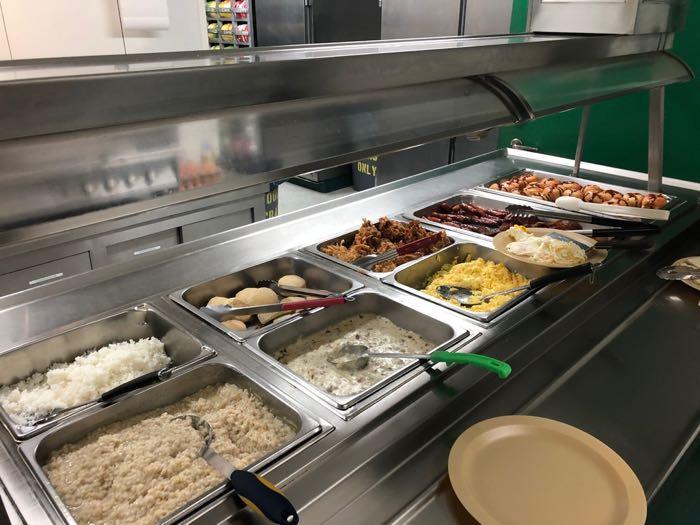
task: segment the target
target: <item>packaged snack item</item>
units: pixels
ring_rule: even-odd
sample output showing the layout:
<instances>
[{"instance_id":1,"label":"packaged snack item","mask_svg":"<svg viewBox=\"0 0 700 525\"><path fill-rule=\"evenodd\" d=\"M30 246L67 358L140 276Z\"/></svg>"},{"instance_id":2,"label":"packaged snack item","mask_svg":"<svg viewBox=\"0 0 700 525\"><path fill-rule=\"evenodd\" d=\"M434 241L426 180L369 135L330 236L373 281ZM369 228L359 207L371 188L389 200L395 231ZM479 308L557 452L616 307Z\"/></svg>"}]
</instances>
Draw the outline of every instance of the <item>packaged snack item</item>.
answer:
<instances>
[{"instance_id":1,"label":"packaged snack item","mask_svg":"<svg viewBox=\"0 0 700 525\"><path fill-rule=\"evenodd\" d=\"M219 36L219 27L217 22L211 22L213 23L209 23L207 28L208 36L210 41L217 41Z\"/></svg>"},{"instance_id":2,"label":"packaged snack item","mask_svg":"<svg viewBox=\"0 0 700 525\"><path fill-rule=\"evenodd\" d=\"M238 0L234 2L233 8L234 18L237 20L246 20L248 16L248 0Z\"/></svg>"},{"instance_id":3,"label":"packaged snack item","mask_svg":"<svg viewBox=\"0 0 700 525\"><path fill-rule=\"evenodd\" d=\"M228 42L234 42L234 28L232 23L225 23L221 25L220 34L221 40Z\"/></svg>"},{"instance_id":4,"label":"packaged snack item","mask_svg":"<svg viewBox=\"0 0 700 525\"><path fill-rule=\"evenodd\" d=\"M218 3L218 11L220 19L232 19L232 0L225 0Z\"/></svg>"},{"instance_id":5,"label":"packaged snack item","mask_svg":"<svg viewBox=\"0 0 700 525\"><path fill-rule=\"evenodd\" d=\"M205 8L206 14L208 18L215 18L217 15L217 2L213 0L212 1L208 1L205 6Z\"/></svg>"}]
</instances>

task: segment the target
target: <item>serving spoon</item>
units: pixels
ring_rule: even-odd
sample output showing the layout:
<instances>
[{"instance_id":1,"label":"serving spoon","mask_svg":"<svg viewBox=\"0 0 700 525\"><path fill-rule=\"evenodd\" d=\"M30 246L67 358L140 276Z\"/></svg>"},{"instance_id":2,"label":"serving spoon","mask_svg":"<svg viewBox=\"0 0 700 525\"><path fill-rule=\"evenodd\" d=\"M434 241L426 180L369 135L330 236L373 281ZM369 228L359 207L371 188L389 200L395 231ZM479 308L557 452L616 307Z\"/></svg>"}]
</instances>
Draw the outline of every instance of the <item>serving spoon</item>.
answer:
<instances>
[{"instance_id":1,"label":"serving spoon","mask_svg":"<svg viewBox=\"0 0 700 525\"><path fill-rule=\"evenodd\" d=\"M355 371L363 369L368 366L370 358L389 358L412 359L437 363L441 362L464 365L473 365L497 374L502 379L508 378L512 370L507 363L484 355L468 353L458 353L443 351L435 351L429 354L413 354L382 352L370 352L367 346L347 344L327 355L327 362L346 370Z\"/></svg>"},{"instance_id":2,"label":"serving spoon","mask_svg":"<svg viewBox=\"0 0 700 525\"><path fill-rule=\"evenodd\" d=\"M173 417L172 420L185 420L204 437L204 441L199 451L199 455L212 467L225 477L238 496L250 507L262 514L273 523L281 525L295 525L299 523L299 516L291 503L275 485L263 478L245 470L238 470L227 460L212 448L211 444L215 437L214 430L208 422L199 416L188 414Z\"/></svg>"}]
</instances>

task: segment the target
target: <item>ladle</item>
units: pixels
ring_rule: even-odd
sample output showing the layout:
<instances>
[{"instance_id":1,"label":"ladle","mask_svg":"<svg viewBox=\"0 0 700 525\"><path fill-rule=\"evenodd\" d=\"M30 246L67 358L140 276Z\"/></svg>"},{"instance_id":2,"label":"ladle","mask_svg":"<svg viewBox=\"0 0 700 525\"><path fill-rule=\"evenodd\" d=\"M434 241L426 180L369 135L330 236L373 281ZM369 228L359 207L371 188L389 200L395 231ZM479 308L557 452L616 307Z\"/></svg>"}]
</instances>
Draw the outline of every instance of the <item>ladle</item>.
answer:
<instances>
[{"instance_id":1,"label":"ladle","mask_svg":"<svg viewBox=\"0 0 700 525\"><path fill-rule=\"evenodd\" d=\"M507 363L484 355L468 353L459 353L444 351L435 351L429 354L413 354L378 352L370 352L367 346L347 344L327 356L327 361L340 368L353 371L360 370L368 366L370 358L386 358L415 359L423 361L440 362L464 365L472 365L483 368L498 375L502 379L508 378L512 370Z\"/></svg>"},{"instance_id":2,"label":"ladle","mask_svg":"<svg viewBox=\"0 0 700 525\"><path fill-rule=\"evenodd\" d=\"M238 470L212 448L211 444L215 437L214 431L208 422L196 415L187 414L174 417L173 420L187 420L192 427L204 436L204 442L198 454L212 467L224 476L240 498L249 506L263 515L275 524L284 525L295 525L299 523L298 514L291 503L276 486L263 478L245 470Z\"/></svg>"}]
</instances>

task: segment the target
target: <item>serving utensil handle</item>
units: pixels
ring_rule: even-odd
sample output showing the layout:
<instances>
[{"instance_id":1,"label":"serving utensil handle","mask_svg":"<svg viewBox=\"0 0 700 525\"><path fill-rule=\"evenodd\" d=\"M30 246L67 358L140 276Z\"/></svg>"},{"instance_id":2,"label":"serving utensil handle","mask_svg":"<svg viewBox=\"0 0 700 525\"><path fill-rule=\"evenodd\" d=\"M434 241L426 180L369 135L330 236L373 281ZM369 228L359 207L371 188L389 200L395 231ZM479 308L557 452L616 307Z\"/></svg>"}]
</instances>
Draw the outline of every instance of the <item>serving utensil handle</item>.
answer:
<instances>
[{"instance_id":1,"label":"serving utensil handle","mask_svg":"<svg viewBox=\"0 0 700 525\"><path fill-rule=\"evenodd\" d=\"M439 241L443 234L440 233L436 233L425 237L408 243L396 248L397 255L405 255L419 250L425 248L429 247Z\"/></svg>"},{"instance_id":2,"label":"serving utensil handle","mask_svg":"<svg viewBox=\"0 0 700 525\"><path fill-rule=\"evenodd\" d=\"M659 229L656 225L650 225L648 226L615 228L608 229L604 228L592 230L589 236L594 237L624 237L640 235L649 235L658 233Z\"/></svg>"},{"instance_id":3,"label":"serving utensil handle","mask_svg":"<svg viewBox=\"0 0 700 525\"><path fill-rule=\"evenodd\" d=\"M499 378L504 379L508 377L512 371L511 366L507 363L491 357L479 354L463 353L459 353L444 351L435 351L430 354L430 360L434 362L441 362L476 366L497 374Z\"/></svg>"},{"instance_id":4,"label":"serving utensil handle","mask_svg":"<svg viewBox=\"0 0 700 525\"><path fill-rule=\"evenodd\" d=\"M653 247L653 242L647 239L639 240L624 239L624 240L617 239L613 240L596 242L595 248L606 249L617 249L640 250L645 250Z\"/></svg>"},{"instance_id":5,"label":"serving utensil handle","mask_svg":"<svg viewBox=\"0 0 700 525\"><path fill-rule=\"evenodd\" d=\"M100 396L99 401L104 402L110 401L126 393L148 385L164 379L167 379L172 373L170 368L164 368L137 377L105 392Z\"/></svg>"},{"instance_id":6,"label":"serving utensil handle","mask_svg":"<svg viewBox=\"0 0 700 525\"><path fill-rule=\"evenodd\" d=\"M295 525L299 523L299 517L293 505L276 486L264 478L247 471L236 470L230 475L229 484L249 507L263 515L275 524L284 525Z\"/></svg>"},{"instance_id":7,"label":"serving utensil handle","mask_svg":"<svg viewBox=\"0 0 700 525\"><path fill-rule=\"evenodd\" d=\"M529 289L537 289L552 283L558 282L568 278L575 277L588 274L592 272L592 266L589 262L585 264L556 271L541 277L531 280L529 284Z\"/></svg>"},{"instance_id":8,"label":"serving utensil handle","mask_svg":"<svg viewBox=\"0 0 700 525\"><path fill-rule=\"evenodd\" d=\"M311 300L291 302L281 304L281 310L286 311L292 311L304 309L311 309L320 307L324 307L336 305L345 304L349 300L343 296L333 296L335 297L330 297Z\"/></svg>"}]
</instances>

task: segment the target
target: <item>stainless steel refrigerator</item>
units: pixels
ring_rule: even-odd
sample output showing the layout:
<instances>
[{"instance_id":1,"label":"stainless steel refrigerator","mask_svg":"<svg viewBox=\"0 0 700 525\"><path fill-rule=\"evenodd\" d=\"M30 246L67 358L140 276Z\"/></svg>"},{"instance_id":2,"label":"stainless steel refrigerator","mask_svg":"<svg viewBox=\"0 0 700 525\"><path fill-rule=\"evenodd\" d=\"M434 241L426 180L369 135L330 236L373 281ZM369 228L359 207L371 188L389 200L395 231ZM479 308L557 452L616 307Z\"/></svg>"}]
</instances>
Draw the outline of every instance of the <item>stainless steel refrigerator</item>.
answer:
<instances>
[{"instance_id":1,"label":"stainless steel refrigerator","mask_svg":"<svg viewBox=\"0 0 700 525\"><path fill-rule=\"evenodd\" d=\"M368 40L507 33L510 27L512 0L256 0L254 5L258 46L264 46ZM380 184L443 165L450 161L458 161L496 148L497 134L493 132L476 141L459 138L435 142L380 157L377 161L376 183ZM304 176L305 185L313 187L334 178L347 177L349 167L345 166Z\"/></svg>"}]
</instances>

